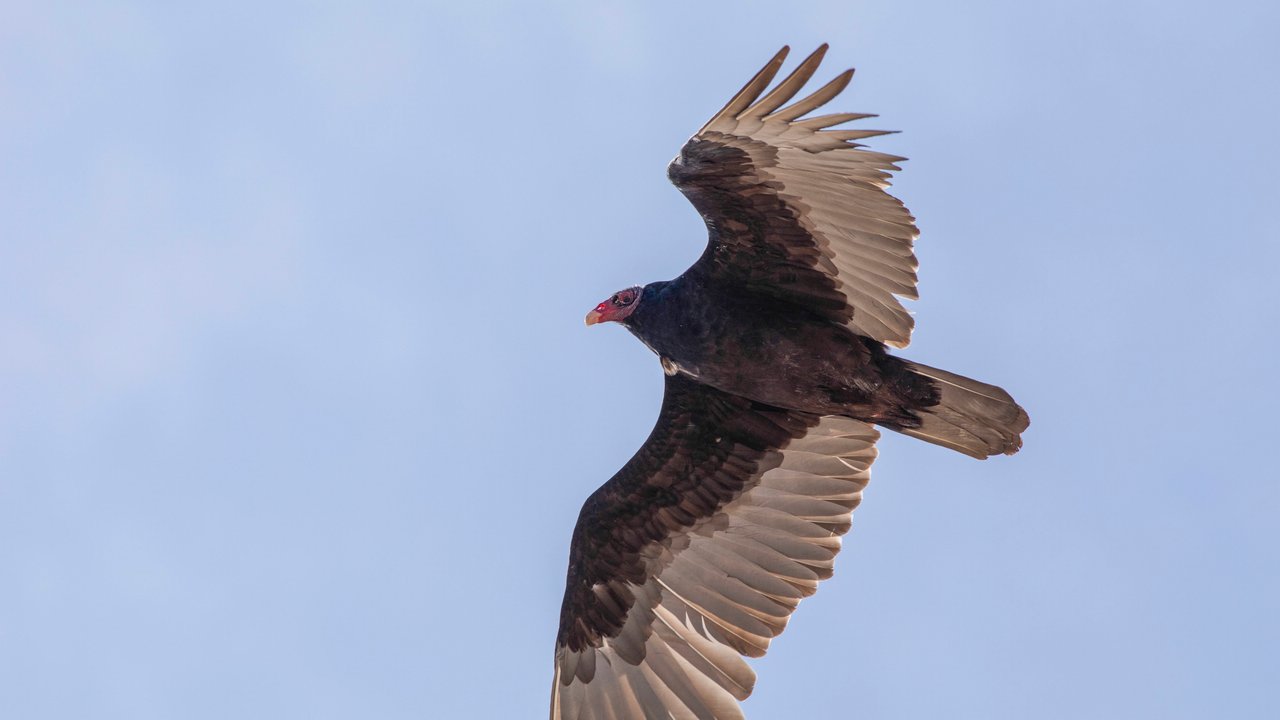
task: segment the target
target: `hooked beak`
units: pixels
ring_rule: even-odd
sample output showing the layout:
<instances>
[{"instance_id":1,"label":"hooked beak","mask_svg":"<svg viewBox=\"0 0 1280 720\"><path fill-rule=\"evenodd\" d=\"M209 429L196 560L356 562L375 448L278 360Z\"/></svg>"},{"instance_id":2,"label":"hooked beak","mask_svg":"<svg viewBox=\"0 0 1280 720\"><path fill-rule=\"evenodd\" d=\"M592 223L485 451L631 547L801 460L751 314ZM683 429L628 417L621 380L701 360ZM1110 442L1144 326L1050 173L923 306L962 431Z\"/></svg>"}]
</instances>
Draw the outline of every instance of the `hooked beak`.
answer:
<instances>
[{"instance_id":1,"label":"hooked beak","mask_svg":"<svg viewBox=\"0 0 1280 720\"><path fill-rule=\"evenodd\" d=\"M598 310L592 310L586 315L585 320L586 326L591 326L602 321L602 313Z\"/></svg>"}]
</instances>

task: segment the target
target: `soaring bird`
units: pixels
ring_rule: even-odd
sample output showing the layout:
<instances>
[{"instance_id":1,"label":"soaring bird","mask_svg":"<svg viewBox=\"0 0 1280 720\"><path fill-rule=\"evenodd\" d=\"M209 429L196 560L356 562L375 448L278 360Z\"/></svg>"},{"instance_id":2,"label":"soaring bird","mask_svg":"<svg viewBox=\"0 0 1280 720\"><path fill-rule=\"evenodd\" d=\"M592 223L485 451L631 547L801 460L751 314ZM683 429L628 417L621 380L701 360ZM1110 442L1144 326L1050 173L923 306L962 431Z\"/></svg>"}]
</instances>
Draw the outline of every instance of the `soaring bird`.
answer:
<instances>
[{"instance_id":1,"label":"soaring bird","mask_svg":"<svg viewBox=\"0 0 1280 720\"><path fill-rule=\"evenodd\" d=\"M743 718L739 703L752 692L755 676L743 657L761 657L799 603L828 576L876 457L877 425L978 458L1017 452L1029 416L1003 389L889 354L908 344L914 321L898 298L917 298L914 217L885 189L901 158L865 149L856 141L885 133L837 127L871 115L849 113L805 117L837 96L853 77L850 69L799 101L791 102L817 69L828 47L824 44L767 93L789 50L785 47L682 147L667 173L705 220L710 239L702 256L678 278L620 290L588 312L586 324L617 322L658 355L667 379L657 425L638 452L584 503L574 532L556 646L551 709L552 719Z\"/></svg>"}]
</instances>

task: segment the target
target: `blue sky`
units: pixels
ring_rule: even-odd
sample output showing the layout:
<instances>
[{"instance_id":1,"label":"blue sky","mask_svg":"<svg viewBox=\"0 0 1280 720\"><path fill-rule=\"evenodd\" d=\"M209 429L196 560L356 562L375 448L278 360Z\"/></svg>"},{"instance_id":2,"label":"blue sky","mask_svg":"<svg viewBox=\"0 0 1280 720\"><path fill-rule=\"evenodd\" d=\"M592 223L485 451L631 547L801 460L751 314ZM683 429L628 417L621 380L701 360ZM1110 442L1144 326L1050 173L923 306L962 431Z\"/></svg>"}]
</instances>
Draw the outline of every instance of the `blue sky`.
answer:
<instances>
[{"instance_id":1,"label":"blue sky","mask_svg":"<svg viewBox=\"0 0 1280 720\"><path fill-rule=\"evenodd\" d=\"M0 4L0 705L11 718L534 718L544 714L569 536L582 500L628 458L650 430L662 392L657 359L618 327L584 329L582 314L616 288L677 275L702 251L702 223L663 174L678 146L780 46L833 45L823 75L859 68L838 109L879 113L878 126L904 131L874 145L911 158L894 187L920 219L921 297L911 358L1006 386L1033 416L1023 453L982 463L904 438L888 436L836 571L761 662L749 717L970 718L1273 717L1280 709L1275 679L1280 671L1280 486L1274 466L1279 246L1279 5L1261 2L687 3L241 3L8 3Z\"/></svg>"}]
</instances>

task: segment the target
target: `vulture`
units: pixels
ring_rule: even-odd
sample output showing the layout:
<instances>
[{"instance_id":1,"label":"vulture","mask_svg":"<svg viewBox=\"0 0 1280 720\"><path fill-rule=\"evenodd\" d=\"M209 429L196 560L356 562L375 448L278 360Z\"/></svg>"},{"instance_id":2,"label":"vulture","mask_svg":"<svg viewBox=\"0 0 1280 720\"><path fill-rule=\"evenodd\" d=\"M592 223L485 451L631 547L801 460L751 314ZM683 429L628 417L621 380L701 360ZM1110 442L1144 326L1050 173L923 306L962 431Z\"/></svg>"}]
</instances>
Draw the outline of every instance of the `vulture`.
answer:
<instances>
[{"instance_id":1,"label":"vulture","mask_svg":"<svg viewBox=\"0 0 1280 720\"><path fill-rule=\"evenodd\" d=\"M668 167L668 176L703 217L710 237L702 256L678 278L617 291L587 314L586 324L618 322L658 355L665 374L665 393L655 428L637 453L584 503L574 531L555 651L551 711L552 720L742 719L740 704L753 690L755 675L744 658L762 656L802 599L833 573L833 563L876 456L879 426L978 458L1018 452L1029 415L1001 388L893 355L887 349L907 346L914 323L900 298L917 299L914 217L886 189L901 157L871 151L856 142L885 132L841 127L871 115L841 112L809 116L841 93L854 73L849 69L804 98L793 100L817 69L828 46L823 45L769 90L789 50L785 47L686 143Z\"/></svg>"}]
</instances>

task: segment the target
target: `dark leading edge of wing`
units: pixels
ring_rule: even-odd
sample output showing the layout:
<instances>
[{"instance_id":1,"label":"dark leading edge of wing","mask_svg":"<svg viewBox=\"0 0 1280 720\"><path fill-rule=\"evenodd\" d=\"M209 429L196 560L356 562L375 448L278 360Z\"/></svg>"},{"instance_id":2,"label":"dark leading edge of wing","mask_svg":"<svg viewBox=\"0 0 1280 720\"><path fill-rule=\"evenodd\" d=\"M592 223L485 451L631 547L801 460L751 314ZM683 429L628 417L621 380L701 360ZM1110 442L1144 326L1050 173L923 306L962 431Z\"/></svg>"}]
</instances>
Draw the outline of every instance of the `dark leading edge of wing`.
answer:
<instances>
[{"instance_id":1,"label":"dark leading edge of wing","mask_svg":"<svg viewBox=\"0 0 1280 720\"><path fill-rule=\"evenodd\" d=\"M619 633L635 599L627 586L648 582L648 558L641 556L646 549L692 527L741 494L767 454L784 446L817 421L814 417L774 410L699 384L680 375L667 378L664 399L657 424L642 447L624 467L585 502L573 534L566 592L557 642L576 652Z\"/></svg>"}]
</instances>

